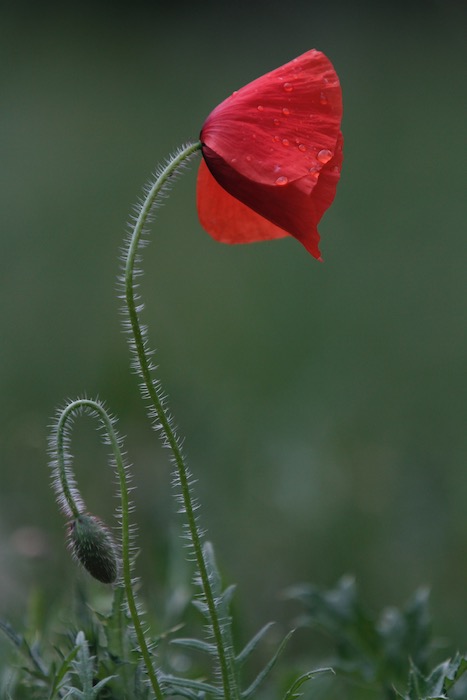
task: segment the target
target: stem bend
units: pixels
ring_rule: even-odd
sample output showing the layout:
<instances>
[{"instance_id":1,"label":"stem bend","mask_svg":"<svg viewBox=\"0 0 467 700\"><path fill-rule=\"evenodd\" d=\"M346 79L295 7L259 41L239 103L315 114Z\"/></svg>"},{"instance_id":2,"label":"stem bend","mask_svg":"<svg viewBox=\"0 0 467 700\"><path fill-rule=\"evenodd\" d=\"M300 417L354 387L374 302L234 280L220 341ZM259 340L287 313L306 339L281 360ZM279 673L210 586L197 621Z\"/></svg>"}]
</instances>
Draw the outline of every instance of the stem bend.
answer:
<instances>
[{"instance_id":1,"label":"stem bend","mask_svg":"<svg viewBox=\"0 0 467 700\"><path fill-rule=\"evenodd\" d=\"M133 589L132 571L133 563L129 517L131 507L128 482L128 467L125 463L122 452L122 440L115 429L115 421L99 401L83 398L69 402L59 414L50 438L50 451L52 459L53 485L59 505L66 517L73 519L74 537L78 528L85 533L88 539L84 551L89 551L89 537L93 538L92 543L101 536L100 521L86 513L86 507L77 486L72 467L70 444L71 426L76 415L88 414L98 420L104 443L111 447L111 462L118 477L120 496L120 506L118 514L121 531L121 577L118 584L123 586L138 643L152 689L157 700L163 700L163 695L151 657L150 646L146 640ZM93 574L92 567L87 569Z\"/></svg>"}]
</instances>

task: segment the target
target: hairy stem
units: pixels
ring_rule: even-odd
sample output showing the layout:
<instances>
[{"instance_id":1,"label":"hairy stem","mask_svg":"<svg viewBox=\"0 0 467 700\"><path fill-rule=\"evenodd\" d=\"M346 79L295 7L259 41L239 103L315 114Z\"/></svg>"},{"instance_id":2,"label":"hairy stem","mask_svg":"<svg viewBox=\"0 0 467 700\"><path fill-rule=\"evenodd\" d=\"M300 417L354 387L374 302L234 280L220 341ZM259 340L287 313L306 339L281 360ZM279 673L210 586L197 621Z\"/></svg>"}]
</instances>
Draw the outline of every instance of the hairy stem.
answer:
<instances>
[{"instance_id":1,"label":"hairy stem","mask_svg":"<svg viewBox=\"0 0 467 700\"><path fill-rule=\"evenodd\" d=\"M74 416L86 412L99 419L105 435L105 442L110 445L113 458L113 465L118 476L120 491L120 507L122 578L128 607L141 653L153 691L157 700L163 700L163 694L152 662L148 644L145 637L132 584L132 562L130 525L129 521L130 505L127 471L121 449L121 440L114 427L114 422L100 402L83 398L70 402L60 414L51 441L51 452L54 459L54 485L62 510L74 518L85 512L85 506L77 488L71 465L71 459L68 448L69 434L68 424Z\"/></svg>"},{"instance_id":2,"label":"hairy stem","mask_svg":"<svg viewBox=\"0 0 467 700\"><path fill-rule=\"evenodd\" d=\"M130 344L135 356L137 369L142 381L143 396L148 399L151 409L155 411L156 426L161 432L166 446L170 449L174 463L187 525L199 574L200 582L208 609L215 643L216 644L223 687L226 700L233 700L238 697L232 665L232 655L227 648L216 604L216 600L203 553L202 538L195 514L196 507L190 485L190 475L181 450L179 441L164 405L163 398L158 382L153 379L150 355L146 342L145 331L140 323L139 314L142 305L137 306L134 278L139 246L153 210L160 204L160 198L181 166L202 147L198 141L183 148L159 171L153 184L147 189L132 228L125 253L123 282L124 288L125 310L131 339Z\"/></svg>"}]
</instances>

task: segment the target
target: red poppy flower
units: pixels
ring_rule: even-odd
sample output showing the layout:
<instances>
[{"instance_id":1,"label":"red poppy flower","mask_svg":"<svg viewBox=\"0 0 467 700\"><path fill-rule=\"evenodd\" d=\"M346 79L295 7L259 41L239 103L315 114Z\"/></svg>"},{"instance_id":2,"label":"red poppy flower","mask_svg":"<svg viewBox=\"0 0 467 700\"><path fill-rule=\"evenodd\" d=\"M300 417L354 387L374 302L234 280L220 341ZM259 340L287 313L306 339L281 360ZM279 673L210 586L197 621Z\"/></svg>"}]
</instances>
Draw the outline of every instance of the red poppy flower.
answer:
<instances>
[{"instance_id":1,"label":"red poppy flower","mask_svg":"<svg viewBox=\"0 0 467 700\"><path fill-rule=\"evenodd\" d=\"M342 163L342 135L340 129L342 114L342 99L339 79L330 61L319 51L311 50L281 67L253 81L233 94L213 110L204 123L200 136L203 157L198 174L197 205L201 225L217 240L228 243L254 242L291 235L298 239L313 256L320 259L317 225L334 198Z\"/></svg>"}]
</instances>

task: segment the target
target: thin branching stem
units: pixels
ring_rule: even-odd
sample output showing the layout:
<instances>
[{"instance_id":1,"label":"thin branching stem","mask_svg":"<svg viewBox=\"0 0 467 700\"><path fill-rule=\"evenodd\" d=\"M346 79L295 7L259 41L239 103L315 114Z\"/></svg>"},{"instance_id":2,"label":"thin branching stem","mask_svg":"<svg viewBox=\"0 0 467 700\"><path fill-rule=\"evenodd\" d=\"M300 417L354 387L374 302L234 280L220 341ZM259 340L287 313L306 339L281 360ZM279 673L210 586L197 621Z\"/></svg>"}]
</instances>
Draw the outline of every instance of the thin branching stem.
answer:
<instances>
[{"instance_id":1,"label":"thin branching stem","mask_svg":"<svg viewBox=\"0 0 467 700\"><path fill-rule=\"evenodd\" d=\"M71 465L71 459L68 451L69 433L68 425L75 416L86 412L99 419L105 435L105 442L110 445L113 457L112 462L118 477L120 496L120 507L122 578L128 607L141 653L149 679L157 700L163 700L163 693L152 662L149 646L146 640L132 584L132 569L131 536L129 519L130 507L128 476L121 448L121 439L114 428L114 421L100 402L85 398L80 398L68 403L59 416L51 439L51 452L54 459L54 485L61 507L65 514L76 518L85 511L85 506L77 487Z\"/></svg>"},{"instance_id":2,"label":"thin branching stem","mask_svg":"<svg viewBox=\"0 0 467 700\"><path fill-rule=\"evenodd\" d=\"M146 344L145 331L139 320L139 311L143 306L136 303L135 278L135 263L139 260L138 253L146 225L150 222L153 210L160 204L160 199L164 194L177 171L201 148L201 143L197 142L188 145L182 149L158 172L152 185L147 188L130 231L130 236L124 254L124 271L122 280L124 288L125 309L130 340L130 344L135 356L137 370L142 380L142 392L155 412L156 426L161 432L166 446L170 449L175 467L182 502L203 592L207 606L218 656L221 677L226 700L236 700L239 696L232 667L231 652L227 650L214 594L203 553L202 540L195 513L196 507L190 486L190 475L181 450L180 443L171 422L170 417L165 407L159 384L152 376L151 354Z\"/></svg>"}]
</instances>

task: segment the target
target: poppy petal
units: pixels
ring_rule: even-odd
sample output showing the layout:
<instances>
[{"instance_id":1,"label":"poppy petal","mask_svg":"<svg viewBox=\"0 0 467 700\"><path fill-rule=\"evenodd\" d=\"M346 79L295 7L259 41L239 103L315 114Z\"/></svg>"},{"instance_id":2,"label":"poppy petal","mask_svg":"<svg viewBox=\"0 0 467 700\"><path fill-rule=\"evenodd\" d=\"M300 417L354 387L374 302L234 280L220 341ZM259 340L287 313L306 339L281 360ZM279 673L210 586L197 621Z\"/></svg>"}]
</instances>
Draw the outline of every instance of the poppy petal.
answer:
<instances>
[{"instance_id":1,"label":"poppy petal","mask_svg":"<svg viewBox=\"0 0 467 700\"><path fill-rule=\"evenodd\" d=\"M235 198L219 185L208 169L203 159L200 164L197 181L197 207L199 220L204 229L215 239L221 242L230 244L255 242L274 239L290 235L272 223Z\"/></svg>"},{"instance_id":2,"label":"poppy petal","mask_svg":"<svg viewBox=\"0 0 467 700\"><path fill-rule=\"evenodd\" d=\"M333 156L342 116L342 100L339 79L329 59L319 51L312 50L281 67L255 80L231 95L213 110L204 123L200 137L202 143L244 177L261 184L274 185L278 178L285 177L291 182L304 177L313 168L320 170L325 162ZM313 182L308 182L309 192L313 187Z\"/></svg>"},{"instance_id":3,"label":"poppy petal","mask_svg":"<svg viewBox=\"0 0 467 700\"><path fill-rule=\"evenodd\" d=\"M342 98L338 77L330 61L320 52L312 50L245 86L215 108L205 121L200 136L204 164L200 168L198 187L198 206L201 223L213 237L227 242L242 242L275 238L290 234L299 240L315 258L320 258L317 226L324 213L333 201L342 165L342 135L340 129L342 114ZM207 174L207 168L221 189L217 189Z\"/></svg>"}]
</instances>

